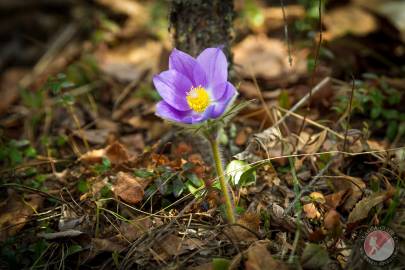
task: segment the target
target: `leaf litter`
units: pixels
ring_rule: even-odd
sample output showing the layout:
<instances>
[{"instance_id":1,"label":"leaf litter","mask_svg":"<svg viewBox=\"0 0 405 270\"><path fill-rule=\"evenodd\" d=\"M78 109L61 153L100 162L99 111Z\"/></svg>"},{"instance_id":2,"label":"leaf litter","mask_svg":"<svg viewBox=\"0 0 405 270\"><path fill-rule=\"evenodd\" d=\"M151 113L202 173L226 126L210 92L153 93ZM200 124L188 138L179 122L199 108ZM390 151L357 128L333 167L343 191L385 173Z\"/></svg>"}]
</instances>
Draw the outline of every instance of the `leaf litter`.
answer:
<instances>
[{"instance_id":1,"label":"leaf litter","mask_svg":"<svg viewBox=\"0 0 405 270\"><path fill-rule=\"evenodd\" d=\"M371 36L384 33L381 20L370 10L389 18L402 34L400 16L389 16L399 4L379 4L374 8L364 9L369 3L358 1L327 8L324 20L324 37L331 43L322 45L321 59L314 74L311 47L293 44L293 66L288 65L289 51L283 37L284 18L281 7L262 6L262 19L247 24L237 38L234 48L235 66L240 82L241 99L263 98L265 103L251 102L221 135L224 159L229 166L228 177L239 218L235 225L223 223L223 200L219 192L205 141L196 140L154 117L154 108L157 98L151 84L151 76L164 68L170 45L147 21L154 7L150 2L101 0L99 9L110 15L94 17L96 30L90 40L66 39L67 50L59 50L46 61L49 65L44 69L34 67L32 79L23 81L30 88L18 93L17 82L33 68L11 68L1 76L7 91L2 91L0 124L5 127L2 151L2 189L0 219L1 263L13 263L22 269L35 263L41 267L61 265L65 268L83 267L133 269L293 269L300 267L307 269L359 269L362 260L356 260L357 234L362 228L373 225L385 225L394 229L399 238L399 256L404 256L404 217L403 188L404 158L401 110L403 82L398 73L380 70L381 74L362 78L351 112L338 100L350 94L350 84L342 81L339 53L358 56L359 71L373 70L373 63L365 55L390 66L395 71L396 62L385 58L378 47L365 45L371 49L362 55L352 48L339 49L339 40L354 37L354 47ZM311 25L311 18L302 5L287 5L289 27L303 29ZM382 139L380 129L393 129L394 140ZM311 100L311 111L306 115L307 91L317 89ZM402 44L386 45L400 58ZM31 262L13 260L9 258L30 258L36 256ZM53 77L51 88L47 77ZM347 123L350 112L354 118ZM379 97L376 90L386 93ZM370 106L380 110L369 111Z\"/></svg>"}]
</instances>

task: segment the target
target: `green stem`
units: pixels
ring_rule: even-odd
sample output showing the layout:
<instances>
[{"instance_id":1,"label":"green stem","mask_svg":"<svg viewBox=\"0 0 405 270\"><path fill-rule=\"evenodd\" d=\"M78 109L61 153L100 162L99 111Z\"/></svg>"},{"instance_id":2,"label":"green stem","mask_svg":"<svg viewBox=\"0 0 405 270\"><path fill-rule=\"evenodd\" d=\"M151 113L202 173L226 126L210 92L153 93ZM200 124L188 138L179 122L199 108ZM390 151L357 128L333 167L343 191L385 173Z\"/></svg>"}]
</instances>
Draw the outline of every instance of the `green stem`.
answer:
<instances>
[{"instance_id":1,"label":"green stem","mask_svg":"<svg viewBox=\"0 0 405 270\"><path fill-rule=\"evenodd\" d=\"M220 154L218 139L214 138L207 137L212 149L213 156L215 163L217 173L220 183L221 188L225 201L226 215L228 220L231 224L235 223L235 219L233 207L227 183L224 175L224 171L222 166L222 162Z\"/></svg>"}]
</instances>

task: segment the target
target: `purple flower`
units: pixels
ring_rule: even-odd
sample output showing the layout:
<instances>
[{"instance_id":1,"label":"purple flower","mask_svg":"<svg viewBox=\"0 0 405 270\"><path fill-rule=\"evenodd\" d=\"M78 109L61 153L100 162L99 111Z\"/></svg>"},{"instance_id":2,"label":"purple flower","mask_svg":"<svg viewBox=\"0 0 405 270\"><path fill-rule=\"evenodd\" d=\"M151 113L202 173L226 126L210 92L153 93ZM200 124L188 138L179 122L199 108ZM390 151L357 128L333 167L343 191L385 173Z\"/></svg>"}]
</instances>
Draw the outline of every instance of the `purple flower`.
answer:
<instances>
[{"instance_id":1,"label":"purple flower","mask_svg":"<svg viewBox=\"0 0 405 270\"><path fill-rule=\"evenodd\" d=\"M196 59L185 53L176 49L173 50L169 59L169 70L163 72L153 78L153 82L156 88L163 100L157 104L156 114L165 119L186 124L195 124L200 123L208 119L214 119L220 117L226 110L237 93L235 88L231 83L227 81L227 70L228 64L225 56L221 49L217 48L206 48Z\"/></svg>"}]
</instances>

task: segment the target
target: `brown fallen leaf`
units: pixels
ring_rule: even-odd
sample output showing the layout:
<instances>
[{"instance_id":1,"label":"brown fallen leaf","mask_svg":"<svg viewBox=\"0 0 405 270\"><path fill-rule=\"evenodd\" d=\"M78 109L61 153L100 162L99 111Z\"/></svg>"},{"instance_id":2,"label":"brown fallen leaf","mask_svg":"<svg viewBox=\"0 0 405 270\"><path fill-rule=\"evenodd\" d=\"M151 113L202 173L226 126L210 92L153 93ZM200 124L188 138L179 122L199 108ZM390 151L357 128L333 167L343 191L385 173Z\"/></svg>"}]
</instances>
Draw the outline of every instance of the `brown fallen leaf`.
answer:
<instances>
[{"instance_id":1,"label":"brown fallen leaf","mask_svg":"<svg viewBox=\"0 0 405 270\"><path fill-rule=\"evenodd\" d=\"M111 163L115 165L118 165L126 162L130 160L131 156L129 154L127 150L123 145L118 142L115 142L105 148L102 149L92 150L82 155L79 159L80 161L91 164L97 163L101 163L103 158L108 158Z\"/></svg>"},{"instance_id":2,"label":"brown fallen leaf","mask_svg":"<svg viewBox=\"0 0 405 270\"><path fill-rule=\"evenodd\" d=\"M336 210L332 209L325 214L324 219L324 227L329 231L334 231L339 228L341 224L340 219L340 215Z\"/></svg>"},{"instance_id":3,"label":"brown fallen leaf","mask_svg":"<svg viewBox=\"0 0 405 270\"><path fill-rule=\"evenodd\" d=\"M127 247L127 244L121 241L118 238L114 237L113 237L105 239L95 238L91 238L92 248L93 246L95 253L104 251L111 252L115 252L115 251L119 252L123 250Z\"/></svg>"},{"instance_id":4,"label":"brown fallen leaf","mask_svg":"<svg viewBox=\"0 0 405 270\"><path fill-rule=\"evenodd\" d=\"M339 176L330 180L332 184L336 190L337 191L342 191L350 190L347 192L351 192L347 196L345 202L343 203L343 207L346 211L350 211L357 202L362 196L363 192L366 187L365 183L359 178L345 175L339 172L336 172L340 175Z\"/></svg>"},{"instance_id":5,"label":"brown fallen leaf","mask_svg":"<svg viewBox=\"0 0 405 270\"><path fill-rule=\"evenodd\" d=\"M303 141L301 140L299 141L298 148L301 151L307 154L312 154L318 152L321 147L323 144L327 136L327 132L328 131L324 130L319 133L311 135L307 134L307 139ZM302 131L301 136L308 133L303 132Z\"/></svg>"},{"instance_id":6,"label":"brown fallen leaf","mask_svg":"<svg viewBox=\"0 0 405 270\"><path fill-rule=\"evenodd\" d=\"M105 49L101 50L95 54L101 70L105 73L122 82L135 82L141 79L144 73L149 70L153 73L157 73L159 66L160 55L163 48L162 43L151 40L144 40L140 42L125 43L110 49Z\"/></svg>"},{"instance_id":7,"label":"brown fallen leaf","mask_svg":"<svg viewBox=\"0 0 405 270\"><path fill-rule=\"evenodd\" d=\"M403 42L405 42L405 20L403 15L404 13L405 5L404 1L388 0L353 0L355 4L365 8L365 9L373 11L374 13L384 17L392 23L397 29Z\"/></svg>"},{"instance_id":8,"label":"brown fallen leaf","mask_svg":"<svg viewBox=\"0 0 405 270\"><path fill-rule=\"evenodd\" d=\"M238 219L236 223L242 225L243 227L239 226L235 226L229 227L225 232L232 236L232 238L237 240L240 241L250 242L258 240L256 235L254 233L258 234L259 232L260 219L256 213L250 212L246 212Z\"/></svg>"},{"instance_id":9,"label":"brown fallen leaf","mask_svg":"<svg viewBox=\"0 0 405 270\"><path fill-rule=\"evenodd\" d=\"M103 129L93 129L91 130L79 130L74 132L74 135L83 139L92 144L96 144L101 145L106 143L109 135L110 134L109 130Z\"/></svg>"},{"instance_id":10,"label":"brown fallen leaf","mask_svg":"<svg viewBox=\"0 0 405 270\"><path fill-rule=\"evenodd\" d=\"M331 209L335 209L339 206L341 205L341 204L344 200L346 196L350 194L349 190L347 188L346 190L342 190L325 196L326 206L330 208Z\"/></svg>"},{"instance_id":11,"label":"brown fallen leaf","mask_svg":"<svg viewBox=\"0 0 405 270\"><path fill-rule=\"evenodd\" d=\"M25 195L25 198L19 195L13 190L9 190L9 195L7 199L0 204L0 241L3 241L19 232L30 218L41 206L43 202L43 197L36 194Z\"/></svg>"},{"instance_id":12,"label":"brown fallen leaf","mask_svg":"<svg viewBox=\"0 0 405 270\"><path fill-rule=\"evenodd\" d=\"M112 190L115 195L119 197L124 201L131 204L135 204L143 200L144 192L144 186L141 184L146 181L139 181L131 175L123 172L118 172L116 182L112 186Z\"/></svg>"},{"instance_id":13,"label":"brown fallen leaf","mask_svg":"<svg viewBox=\"0 0 405 270\"><path fill-rule=\"evenodd\" d=\"M27 71L22 69L12 68L4 72L0 80L0 115L6 111L19 97L18 82L26 73Z\"/></svg>"},{"instance_id":14,"label":"brown fallen leaf","mask_svg":"<svg viewBox=\"0 0 405 270\"><path fill-rule=\"evenodd\" d=\"M364 9L354 5L347 5L342 7L336 8L330 11L326 12L324 19L324 23L327 29L325 33L325 39L330 40L335 39L349 33L358 36L364 36L376 30L378 25L375 17L370 13Z\"/></svg>"},{"instance_id":15,"label":"brown fallen leaf","mask_svg":"<svg viewBox=\"0 0 405 270\"><path fill-rule=\"evenodd\" d=\"M368 197L364 198L356 204L354 208L350 213L348 219L348 223L353 223L361 220L367 217L371 209L381 203L385 200L387 196L387 192L381 192L379 193L374 193Z\"/></svg>"},{"instance_id":16,"label":"brown fallen leaf","mask_svg":"<svg viewBox=\"0 0 405 270\"><path fill-rule=\"evenodd\" d=\"M281 77L285 80L296 80L299 75L305 74L307 70L306 65L306 53L303 51L295 53L294 63L291 68L288 62L288 53L287 48L284 42L277 39L273 39L269 38L264 35L260 35L256 36L250 35L234 47L234 60L236 64L235 66L242 75L247 78L251 78L252 74L259 78L270 79L277 79Z\"/></svg>"},{"instance_id":17,"label":"brown fallen leaf","mask_svg":"<svg viewBox=\"0 0 405 270\"><path fill-rule=\"evenodd\" d=\"M159 257L164 259L168 258L172 256L177 256L185 253L191 250L193 250L203 247L203 242L196 238L186 238L184 239L174 234L170 234L160 241L156 246L155 250L160 251Z\"/></svg>"},{"instance_id":18,"label":"brown fallen leaf","mask_svg":"<svg viewBox=\"0 0 405 270\"><path fill-rule=\"evenodd\" d=\"M246 270L267 270L265 269L271 270L275 269L282 270L289 268L281 262L273 258L269 251L267 250L267 246L266 242L260 241L252 244L249 248L247 252L247 259L245 265Z\"/></svg>"},{"instance_id":19,"label":"brown fallen leaf","mask_svg":"<svg viewBox=\"0 0 405 270\"><path fill-rule=\"evenodd\" d=\"M303 209L305 213L306 216L310 219L318 219L321 217L321 213L318 210L314 203L311 203L303 205Z\"/></svg>"},{"instance_id":20,"label":"brown fallen leaf","mask_svg":"<svg viewBox=\"0 0 405 270\"><path fill-rule=\"evenodd\" d=\"M250 127L246 127L248 128L243 128L243 129L239 131L235 139L235 144L239 146L245 145L248 139L250 134L251 134L252 130Z\"/></svg>"},{"instance_id":21,"label":"brown fallen leaf","mask_svg":"<svg viewBox=\"0 0 405 270\"><path fill-rule=\"evenodd\" d=\"M151 218L146 216L147 217L142 217L135 219L137 220L132 220L128 222L123 222L120 227L120 232L124 238L131 242L135 240L141 236L146 232L150 230L153 224Z\"/></svg>"}]
</instances>

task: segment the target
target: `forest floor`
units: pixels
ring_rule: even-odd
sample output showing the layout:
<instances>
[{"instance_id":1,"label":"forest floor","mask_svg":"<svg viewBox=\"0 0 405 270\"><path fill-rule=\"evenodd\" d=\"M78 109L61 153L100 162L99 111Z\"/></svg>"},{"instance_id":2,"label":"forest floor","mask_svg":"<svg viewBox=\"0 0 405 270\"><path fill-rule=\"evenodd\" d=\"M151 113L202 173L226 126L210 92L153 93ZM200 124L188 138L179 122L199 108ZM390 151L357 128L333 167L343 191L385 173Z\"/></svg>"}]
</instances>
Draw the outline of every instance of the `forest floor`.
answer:
<instances>
[{"instance_id":1,"label":"forest floor","mask_svg":"<svg viewBox=\"0 0 405 270\"><path fill-rule=\"evenodd\" d=\"M0 44L0 155L1 159L0 206L0 269L326 269L379 269L376 262L367 257L364 241L371 229L389 232L394 240L394 247L385 269L404 269L405 265L405 147L405 54L404 3L400 1L330 1L322 11L322 33L319 28L318 4L288 5L283 8L249 1L236 1L235 39L232 50L234 64L230 76L239 93L237 102L251 101L220 134L223 158L238 217L236 224L227 224L224 217L223 203L209 150L205 141L167 123L155 115L155 105L160 98L152 84L152 76L166 69L172 45L167 16L168 8L166 1L99 0L77 4L67 1L29 1L20 6L18 1L5 0L0 6L0 39L7 41Z\"/></svg>"}]
</instances>

